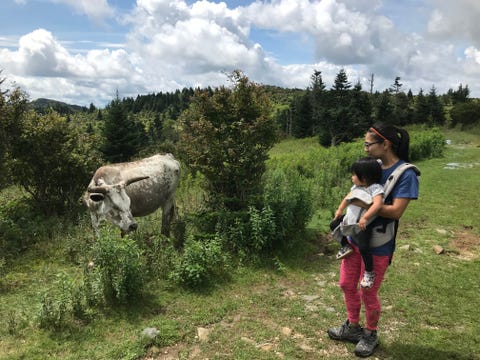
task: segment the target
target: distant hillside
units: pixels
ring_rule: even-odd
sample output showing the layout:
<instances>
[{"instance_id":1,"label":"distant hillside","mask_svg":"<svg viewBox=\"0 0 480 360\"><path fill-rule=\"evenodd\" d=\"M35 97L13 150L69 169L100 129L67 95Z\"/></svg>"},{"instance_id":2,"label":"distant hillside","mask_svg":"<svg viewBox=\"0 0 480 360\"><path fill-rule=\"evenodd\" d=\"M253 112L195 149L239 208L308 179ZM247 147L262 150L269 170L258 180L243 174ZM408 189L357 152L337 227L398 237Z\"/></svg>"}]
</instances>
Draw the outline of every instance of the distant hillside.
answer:
<instances>
[{"instance_id":1,"label":"distant hillside","mask_svg":"<svg viewBox=\"0 0 480 360\"><path fill-rule=\"evenodd\" d=\"M65 115L71 114L77 112L81 112L88 111L87 107L77 105L73 105L50 99L40 98L30 102L30 104L34 110L38 113L43 114L47 113L49 109L54 110L60 114Z\"/></svg>"},{"instance_id":2,"label":"distant hillside","mask_svg":"<svg viewBox=\"0 0 480 360\"><path fill-rule=\"evenodd\" d=\"M186 88L173 92L162 92L143 95L138 95L135 97L128 97L121 100L122 104L127 112L137 113L141 111L152 111L158 113L168 112L168 117L175 119L179 116L181 112L189 106L191 96L195 93L193 88ZM79 112L88 112L93 110L84 106L74 105L55 100L43 98L39 98L30 102L30 106L39 114L46 114L51 109L63 115L67 115ZM286 105L291 103L296 95L304 92L306 90L284 88L265 85L265 89L272 101L276 105ZM213 91L209 87L207 90Z\"/></svg>"}]
</instances>

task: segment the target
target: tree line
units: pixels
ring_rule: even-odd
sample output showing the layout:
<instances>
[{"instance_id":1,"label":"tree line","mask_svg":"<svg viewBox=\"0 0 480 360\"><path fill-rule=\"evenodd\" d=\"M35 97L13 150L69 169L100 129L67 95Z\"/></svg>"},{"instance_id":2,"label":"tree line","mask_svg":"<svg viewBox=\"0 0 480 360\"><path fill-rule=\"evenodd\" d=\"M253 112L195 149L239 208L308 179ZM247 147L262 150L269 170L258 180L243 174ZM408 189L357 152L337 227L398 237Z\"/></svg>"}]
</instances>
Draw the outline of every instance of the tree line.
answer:
<instances>
[{"instance_id":1,"label":"tree line","mask_svg":"<svg viewBox=\"0 0 480 360\"><path fill-rule=\"evenodd\" d=\"M335 146L342 142L348 142L362 135L366 126L376 121L387 122L401 126L416 124L423 124L429 126L460 126L464 128L480 122L480 104L478 100L470 98L470 91L467 85L460 84L457 89L449 89L446 94L439 95L434 85L426 93L422 88L415 96L410 89L406 93L400 77L396 77L389 88L381 92L373 92L373 76L370 91L363 90L360 81L352 85L344 69L340 69L330 89L323 81L321 71L315 70L311 76L311 84L305 89L290 89L273 86L263 86L273 105L272 114L278 127L279 135L300 138L317 136L322 146ZM212 97L214 90L209 87L204 89L185 88L171 93L163 93L139 95L135 98L114 99L107 109L116 103L124 114L143 122L146 138L142 139L143 144L147 138L150 143L161 141L176 141L174 128L178 118L188 107L196 91L202 91ZM89 112L96 108L91 103Z\"/></svg>"}]
</instances>

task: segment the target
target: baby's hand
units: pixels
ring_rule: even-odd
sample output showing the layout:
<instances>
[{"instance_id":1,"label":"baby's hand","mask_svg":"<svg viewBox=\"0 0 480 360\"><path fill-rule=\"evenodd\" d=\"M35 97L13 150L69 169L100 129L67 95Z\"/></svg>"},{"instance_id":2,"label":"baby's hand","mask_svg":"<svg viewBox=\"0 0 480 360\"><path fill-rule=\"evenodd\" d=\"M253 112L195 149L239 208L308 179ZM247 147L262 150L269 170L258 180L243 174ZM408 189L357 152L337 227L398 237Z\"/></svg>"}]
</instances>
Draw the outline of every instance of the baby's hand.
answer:
<instances>
[{"instance_id":1,"label":"baby's hand","mask_svg":"<svg viewBox=\"0 0 480 360\"><path fill-rule=\"evenodd\" d=\"M367 222L367 220L366 219L362 217L359 221L359 223L358 224L361 230L364 231L366 230Z\"/></svg>"}]
</instances>

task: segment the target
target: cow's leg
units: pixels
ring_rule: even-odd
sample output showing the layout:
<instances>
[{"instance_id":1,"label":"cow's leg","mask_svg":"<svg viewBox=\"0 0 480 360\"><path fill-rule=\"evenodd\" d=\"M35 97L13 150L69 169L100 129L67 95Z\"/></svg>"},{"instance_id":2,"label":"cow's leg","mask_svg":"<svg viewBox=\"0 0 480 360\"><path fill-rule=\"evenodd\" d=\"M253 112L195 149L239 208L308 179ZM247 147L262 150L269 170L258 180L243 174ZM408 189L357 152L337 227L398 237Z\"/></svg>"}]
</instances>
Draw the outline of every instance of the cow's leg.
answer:
<instances>
[{"instance_id":1,"label":"cow's leg","mask_svg":"<svg viewBox=\"0 0 480 360\"><path fill-rule=\"evenodd\" d=\"M161 233L167 236L171 235L170 234L170 225L173 218L175 214L175 206L174 201L175 200L171 199L166 202L162 209L162 226Z\"/></svg>"}]
</instances>

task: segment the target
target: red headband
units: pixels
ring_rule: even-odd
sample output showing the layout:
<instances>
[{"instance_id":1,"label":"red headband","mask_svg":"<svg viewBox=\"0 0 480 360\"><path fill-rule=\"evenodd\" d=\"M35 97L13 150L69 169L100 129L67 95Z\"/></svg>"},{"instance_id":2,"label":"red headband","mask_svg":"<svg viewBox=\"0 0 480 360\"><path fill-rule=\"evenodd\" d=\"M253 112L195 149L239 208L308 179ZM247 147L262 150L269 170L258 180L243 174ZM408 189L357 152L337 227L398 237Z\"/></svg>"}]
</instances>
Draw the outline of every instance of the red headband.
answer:
<instances>
[{"instance_id":1,"label":"red headband","mask_svg":"<svg viewBox=\"0 0 480 360\"><path fill-rule=\"evenodd\" d=\"M381 138L386 141L389 141L386 137L381 134L378 130L373 127L371 127L370 130L374 132L376 134Z\"/></svg>"}]
</instances>

